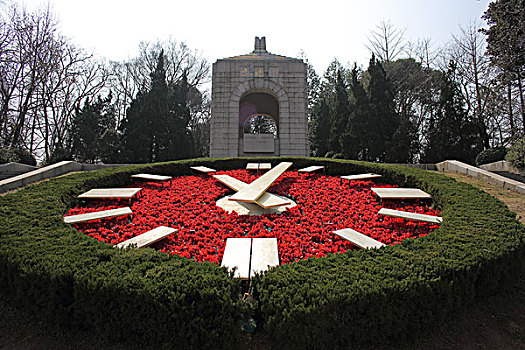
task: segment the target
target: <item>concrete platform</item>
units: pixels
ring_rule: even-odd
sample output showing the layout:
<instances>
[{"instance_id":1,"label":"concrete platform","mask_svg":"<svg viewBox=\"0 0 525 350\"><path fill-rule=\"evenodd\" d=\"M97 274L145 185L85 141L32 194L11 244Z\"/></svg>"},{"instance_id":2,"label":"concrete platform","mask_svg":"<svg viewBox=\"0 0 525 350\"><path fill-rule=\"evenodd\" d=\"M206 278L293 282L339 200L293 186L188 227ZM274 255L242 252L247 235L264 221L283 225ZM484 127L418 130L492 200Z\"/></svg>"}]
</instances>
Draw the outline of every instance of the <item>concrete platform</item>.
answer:
<instances>
[{"instance_id":1,"label":"concrete platform","mask_svg":"<svg viewBox=\"0 0 525 350\"><path fill-rule=\"evenodd\" d=\"M449 171L467 175L471 177L478 178L492 184L525 195L525 183L511 179L505 177L477 167L453 160L447 160L436 165L439 171Z\"/></svg>"}]
</instances>

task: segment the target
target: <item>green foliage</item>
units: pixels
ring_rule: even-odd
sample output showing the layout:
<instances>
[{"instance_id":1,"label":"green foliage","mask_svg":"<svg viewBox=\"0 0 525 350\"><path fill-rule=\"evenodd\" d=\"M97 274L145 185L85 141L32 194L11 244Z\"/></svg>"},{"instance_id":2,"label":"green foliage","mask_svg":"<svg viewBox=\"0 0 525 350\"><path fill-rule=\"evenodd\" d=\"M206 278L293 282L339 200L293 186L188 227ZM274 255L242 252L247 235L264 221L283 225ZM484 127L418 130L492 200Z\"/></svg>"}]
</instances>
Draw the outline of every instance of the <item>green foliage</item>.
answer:
<instances>
[{"instance_id":1,"label":"green foliage","mask_svg":"<svg viewBox=\"0 0 525 350\"><path fill-rule=\"evenodd\" d=\"M346 83L344 79L342 70L337 70L336 74L334 102L330 114L330 132L328 140L328 146L330 150L341 154L341 143L340 141L349 117L350 109Z\"/></svg>"},{"instance_id":2,"label":"green foliage","mask_svg":"<svg viewBox=\"0 0 525 350\"><path fill-rule=\"evenodd\" d=\"M358 78L359 73L356 64L351 72L351 82L350 86L352 99L351 110L343 135L341 137L341 148L346 157L352 159L364 159L366 156L367 144L373 129L369 122L369 109L368 98L365 90Z\"/></svg>"},{"instance_id":3,"label":"green foliage","mask_svg":"<svg viewBox=\"0 0 525 350\"><path fill-rule=\"evenodd\" d=\"M463 102L459 95L457 84L455 81L456 67L454 62L450 62L449 69L442 79L441 90L436 113L429 122L427 133L427 144L425 145L421 159L422 162L435 163L449 159L462 161L473 165L476 155L482 150L479 143L480 137L480 131L477 124L469 119Z\"/></svg>"},{"instance_id":4,"label":"green foliage","mask_svg":"<svg viewBox=\"0 0 525 350\"><path fill-rule=\"evenodd\" d=\"M395 156L391 154L392 146L394 142L393 136L399 125L399 118L395 110L392 88L390 82L387 78L386 73L381 63L372 55L367 72L370 78L367 89L367 94L370 108L368 125L371 127L368 143L366 160L379 161L391 161Z\"/></svg>"},{"instance_id":5,"label":"green foliage","mask_svg":"<svg viewBox=\"0 0 525 350\"><path fill-rule=\"evenodd\" d=\"M254 281L254 294L258 300L254 313L258 327L264 327L276 349L345 348L405 339L416 333L423 333L478 297L498 290L525 260L525 229L503 203L483 192L439 174L403 167L353 161L304 158L257 158L258 162L292 161L297 169L314 163L325 166L327 174L336 175L370 172L382 174L384 182L422 189L432 194L435 206L442 211L443 224L429 236L373 251L352 251L324 258L303 260L270 270ZM199 164L222 170L243 168L249 158L184 161L108 169L95 172L73 174L34 185L0 198L0 295L59 325L86 329L101 337L182 348L233 348L241 335L241 322L250 311L241 300L241 282L232 279L225 270L213 264L197 262L176 256L168 256L149 248L120 251L96 241L63 223L62 216L77 200L75 196L89 188L122 186L131 183L130 174L143 172L177 176L191 174L189 167Z\"/></svg>"},{"instance_id":6,"label":"green foliage","mask_svg":"<svg viewBox=\"0 0 525 350\"><path fill-rule=\"evenodd\" d=\"M118 250L94 240L63 223L62 216L77 201L76 196L87 189L94 187L113 187L130 183L130 175L139 172L188 174L187 164L173 163L169 165L125 167L87 173L81 173L55 179L23 189L16 193L0 197L0 294L20 306L32 310L45 320L59 326L85 329L100 337L117 341L127 341L143 344L165 343L172 347L187 349L216 348L231 348L240 338L240 324L246 310L240 295L240 282L231 278L226 270L210 263L200 263L176 256L169 256L151 249Z\"/></svg>"},{"instance_id":7,"label":"green foliage","mask_svg":"<svg viewBox=\"0 0 525 350\"><path fill-rule=\"evenodd\" d=\"M115 129L115 111L112 102L112 96L110 92L106 98L98 96L96 100L92 102L86 100L83 108L77 111L72 121L71 132L71 143L72 145L70 154L76 161L87 163L94 163L100 160L104 162L108 161L111 163L118 161L119 137Z\"/></svg>"},{"instance_id":8,"label":"green foliage","mask_svg":"<svg viewBox=\"0 0 525 350\"><path fill-rule=\"evenodd\" d=\"M162 51L158 56L156 69L151 73L151 85L148 90L139 92L127 111L126 118L123 122L121 127L123 135L123 160L134 163L147 163L177 159L188 157L192 154L192 142L187 128L191 119L188 93L192 90L184 74L180 82L170 86L166 82L166 70L164 66L164 55Z\"/></svg>"},{"instance_id":9,"label":"green foliage","mask_svg":"<svg viewBox=\"0 0 525 350\"><path fill-rule=\"evenodd\" d=\"M330 133L330 114L329 107L327 99L323 97L320 102L320 104L315 106L311 124L312 126L310 129L310 137L311 147L312 151L315 156L324 156L329 151L328 141Z\"/></svg>"},{"instance_id":10,"label":"green foliage","mask_svg":"<svg viewBox=\"0 0 525 350\"><path fill-rule=\"evenodd\" d=\"M15 162L29 165L36 166L36 160L33 155L26 150L21 148L16 148L0 147L0 164L10 163L11 162Z\"/></svg>"},{"instance_id":11,"label":"green foliage","mask_svg":"<svg viewBox=\"0 0 525 350\"><path fill-rule=\"evenodd\" d=\"M492 58L493 62L505 71L515 74L522 72L525 65L525 47L522 45L525 40L525 32L521 26L516 24L525 22L525 3L521 0L497 0L489 4L488 10L484 13L483 17L491 27L482 30L487 36L487 49Z\"/></svg>"},{"instance_id":12,"label":"green foliage","mask_svg":"<svg viewBox=\"0 0 525 350\"><path fill-rule=\"evenodd\" d=\"M521 137L515 141L509 149L505 158L507 161L517 168L525 170L525 137Z\"/></svg>"},{"instance_id":13,"label":"green foliage","mask_svg":"<svg viewBox=\"0 0 525 350\"><path fill-rule=\"evenodd\" d=\"M495 147L487 149L479 153L476 157L475 163L477 166L485 164L487 164L499 161L504 160L506 155L507 151L506 147L502 146L500 147Z\"/></svg>"},{"instance_id":14,"label":"green foliage","mask_svg":"<svg viewBox=\"0 0 525 350\"><path fill-rule=\"evenodd\" d=\"M425 336L434 325L446 321L449 316L470 305L476 298L496 292L506 283L512 280L512 275L525 260L525 229L503 203L484 192L441 175L418 170L386 165L345 161L320 161L330 174L348 174L368 171L383 174L383 181L421 188L433 195L435 206L442 211L443 224L429 236L413 240L407 240L396 246L389 246L376 251L357 250L316 259L303 260L268 271L254 282L264 321L263 326L276 349L337 349L360 348L367 344L381 349L380 345L414 338L414 334Z\"/></svg>"}]
</instances>

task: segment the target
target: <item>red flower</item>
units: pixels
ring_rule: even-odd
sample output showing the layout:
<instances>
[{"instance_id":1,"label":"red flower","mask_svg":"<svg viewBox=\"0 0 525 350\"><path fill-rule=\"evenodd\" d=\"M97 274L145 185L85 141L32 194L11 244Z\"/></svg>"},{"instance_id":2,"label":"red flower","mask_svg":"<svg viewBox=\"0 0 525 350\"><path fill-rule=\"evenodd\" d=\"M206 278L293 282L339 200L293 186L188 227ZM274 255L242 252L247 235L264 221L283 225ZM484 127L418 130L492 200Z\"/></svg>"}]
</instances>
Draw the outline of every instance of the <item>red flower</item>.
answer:
<instances>
[{"instance_id":1,"label":"red flower","mask_svg":"<svg viewBox=\"0 0 525 350\"><path fill-rule=\"evenodd\" d=\"M229 214L214 204L218 199L234 192L226 188L212 177L196 176L175 177L170 185L162 187L155 183L142 183L141 197L134 199L131 207L134 214L132 222L126 217L103 220L75 225L78 230L96 239L113 245L162 225L172 227L179 230L173 235L151 246L161 251L201 261L220 263L227 237L277 237L281 264L312 257L322 257L330 253L341 253L353 248L352 244L333 234L334 229L352 228L383 243L394 245L408 238L416 238L428 235L437 225L377 215L379 208L385 207L432 215L441 215L437 211L428 207L428 203L419 201L404 202L400 201L385 201L381 206L370 187L393 187L368 181L341 181L340 177L320 176L312 177L294 172L286 172L269 188L270 192L291 198L298 204L284 213L259 216L240 216L235 213ZM68 215L118 208L125 205L114 200L88 202L86 206L69 209ZM243 170L220 171L249 184L258 177Z\"/></svg>"}]
</instances>

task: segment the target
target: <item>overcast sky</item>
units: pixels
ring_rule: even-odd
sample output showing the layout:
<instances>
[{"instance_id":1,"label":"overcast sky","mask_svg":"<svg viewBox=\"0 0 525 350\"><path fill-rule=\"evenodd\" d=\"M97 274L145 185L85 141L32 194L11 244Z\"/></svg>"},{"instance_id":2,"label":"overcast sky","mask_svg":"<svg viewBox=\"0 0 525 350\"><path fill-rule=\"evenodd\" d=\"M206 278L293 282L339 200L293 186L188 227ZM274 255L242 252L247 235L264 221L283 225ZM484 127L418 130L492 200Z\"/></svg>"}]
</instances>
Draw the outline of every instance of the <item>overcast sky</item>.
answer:
<instances>
[{"instance_id":1,"label":"overcast sky","mask_svg":"<svg viewBox=\"0 0 525 350\"><path fill-rule=\"evenodd\" d=\"M242 1L238 0L153 0L145 1L123 0L18 0L30 9L49 3L61 23L62 34L72 39L76 44L110 60L122 60L134 57L137 53L139 41L171 38L180 41L184 41L190 48L199 50L203 56L212 63L221 58L252 52L255 36L266 36L267 51L296 58L302 49L318 73L322 74L334 57L344 64L355 62L366 67L370 54L365 45L372 30L382 21L389 21L397 27L406 30L405 37L412 41L422 38L431 38L434 45L438 46L448 41L453 33L457 33L459 26L465 26L474 21L484 23L480 18L488 6L489 0L326 0L319 1L289 0ZM2 0L8 3L14 0Z\"/></svg>"}]
</instances>

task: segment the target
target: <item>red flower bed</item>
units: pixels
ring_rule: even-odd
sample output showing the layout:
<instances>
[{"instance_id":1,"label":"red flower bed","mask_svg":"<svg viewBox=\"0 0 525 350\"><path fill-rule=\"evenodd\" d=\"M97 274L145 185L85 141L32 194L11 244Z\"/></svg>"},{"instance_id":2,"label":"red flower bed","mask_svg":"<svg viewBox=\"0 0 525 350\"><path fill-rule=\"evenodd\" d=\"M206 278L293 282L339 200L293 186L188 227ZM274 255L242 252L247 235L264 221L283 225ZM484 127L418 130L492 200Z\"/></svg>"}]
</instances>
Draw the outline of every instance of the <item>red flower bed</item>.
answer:
<instances>
[{"instance_id":1,"label":"red flower bed","mask_svg":"<svg viewBox=\"0 0 525 350\"><path fill-rule=\"evenodd\" d=\"M267 191L292 198L298 205L288 210L284 213L259 216L240 216L235 213L229 214L215 205L215 201L232 192L212 177L207 175L175 177L171 184L141 183L143 189L131 205L134 215L132 222L126 217L109 219L73 225L80 231L100 241L113 245L145 232L161 225L176 228L179 232L151 246L161 251L201 261L221 263L226 239L230 237L278 237L279 261L283 264L310 257L322 257L329 253L340 253L353 248L352 244L333 234L334 229L352 228L385 244L396 244L405 239L425 236L438 225L377 215L379 209L383 207L432 215L441 215L437 211L428 207L429 203L421 201L383 201L382 206L372 192L370 187L393 187L369 181L348 181L335 177L303 174L293 171L284 173ZM89 202L68 211L68 215L72 215L127 206L127 201L106 200ZM259 176L244 170L222 172L249 184Z\"/></svg>"}]
</instances>

